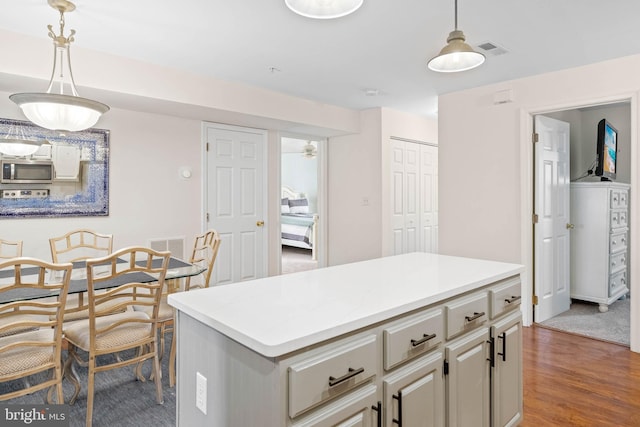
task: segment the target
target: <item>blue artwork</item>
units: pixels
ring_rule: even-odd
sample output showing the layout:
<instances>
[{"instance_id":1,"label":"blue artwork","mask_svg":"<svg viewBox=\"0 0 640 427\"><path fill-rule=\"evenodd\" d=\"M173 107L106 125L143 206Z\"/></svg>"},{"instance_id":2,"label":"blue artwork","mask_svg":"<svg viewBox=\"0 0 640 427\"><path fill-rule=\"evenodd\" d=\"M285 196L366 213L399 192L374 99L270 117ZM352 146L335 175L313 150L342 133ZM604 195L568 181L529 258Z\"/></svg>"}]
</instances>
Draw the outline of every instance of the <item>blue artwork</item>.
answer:
<instances>
[{"instance_id":1,"label":"blue artwork","mask_svg":"<svg viewBox=\"0 0 640 427\"><path fill-rule=\"evenodd\" d=\"M7 119L0 119L0 143L7 138L15 138L17 128L22 138L42 140L48 141L36 153L26 156L12 156L0 153L0 162L2 166L2 173L0 181L0 218L91 216L109 216L109 130L91 129L83 131L62 133L41 128L29 122Z\"/></svg>"}]
</instances>

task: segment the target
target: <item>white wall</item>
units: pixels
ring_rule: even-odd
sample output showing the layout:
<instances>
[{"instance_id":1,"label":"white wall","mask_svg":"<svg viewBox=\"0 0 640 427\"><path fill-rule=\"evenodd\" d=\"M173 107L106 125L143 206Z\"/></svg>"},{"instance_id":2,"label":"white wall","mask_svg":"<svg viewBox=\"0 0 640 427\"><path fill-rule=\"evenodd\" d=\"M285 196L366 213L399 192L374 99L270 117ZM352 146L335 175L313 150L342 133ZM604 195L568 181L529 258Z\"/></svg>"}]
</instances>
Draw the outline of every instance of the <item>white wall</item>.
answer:
<instances>
[{"instance_id":1,"label":"white wall","mask_svg":"<svg viewBox=\"0 0 640 427\"><path fill-rule=\"evenodd\" d=\"M531 190L532 153L530 115L622 100L630 100L631 104L631 223L638 224L638 164L638 147L633 145L638 135L638 122L637 95L640 88L640 54L582 67L545 74L444 95L439 98L440 192L440 253L524 263L527 268L526 280L529 291L532 261ZM508 89L513 90L514 102L494 105L493 98L494 93ZM640 298L632 298L631 328L640 323ZM632 295L640 294L637 265L631 265ZM639 232L632 227L631 240L631 258L637 258ZM632 328L631 347L640 352L640 330Z\"/></svg>"},{"instance_id":2,"label":"white wall","mask_svg":"<svg viewBox=\"0 0 640 427\"><path fill-rule=\"evenodd\" d=\"M301 153L282 153L282 185L290 188L298 192L304 193L308 200L309 204L309 212L315 213L318 212L317 207L318 173L317 167L318 167L317 157L307 158L303 157Z\"/></svg>"},{"instance_id":3,"label":"white wall","mask_svg":"<svg viewBox=\"0 0 640 427\"><path fill-rule=\"evenodd\" d=\"M0 235L7 240L24 240L23 255L50 259L48 238L61 235L73 229L86 227L101 232L114 234L114 246L118 248L131 245L147 245L149 239L172 237L185 237L187 248L191 247L195 235L199 233L201 221L201 125L198 121L160 115L116 109L112 109L101 121L97 127L111 130L110 147L109 217L88 217L0 219ZM21 119L14 111L15 105L9 101L7 93L0 93L0 116ZM179 169L185 165L193 170L193 177L187 180L180 178Z\"/></svg>"}]
</instances>

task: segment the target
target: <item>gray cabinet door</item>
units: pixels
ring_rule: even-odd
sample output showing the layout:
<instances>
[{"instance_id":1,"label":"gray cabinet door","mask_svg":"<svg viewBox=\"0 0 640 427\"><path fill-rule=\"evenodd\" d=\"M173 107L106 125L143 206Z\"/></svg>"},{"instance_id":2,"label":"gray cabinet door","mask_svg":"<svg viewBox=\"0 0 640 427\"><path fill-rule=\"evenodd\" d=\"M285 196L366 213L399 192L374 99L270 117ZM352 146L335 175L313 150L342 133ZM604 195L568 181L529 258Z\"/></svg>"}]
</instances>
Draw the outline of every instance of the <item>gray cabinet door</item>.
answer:
<instances>
[{"instance_id":1,"label":"gray cabinet door","mask_svg":"<svg viewBox=\"0 0 640 427\"><path fill-rule=\"evenodd\" d=\"M447 344L445 351L445 355L448 365L448 373L445 378L447 401L447 425L451 427L488 427L490 423L490 373L489 350L489 328L481 328Z\"/></svg>"},{"instance_id":2,"label":"gray cabinet door","mask_svg":"<svg viewBox=\"0 0 640 427\"><path fill-rule=\"evenodd\" d=\"M523 404L522 383L522 316L519 310L495 323L491 328L491 335L494 341L494 366L492 374L492 427L512 426L517 425L522 419Z\"/></svg>"},{"instance_id":3,"label":"gray cabinet door","mask_svg":"<svg viewBox=\"0 0 640 427\"><path fill-rule=\"evenodd\" d=\"M444 426L444 386L442 377L443 357L442 349L425 356L384 378L384 389L386 413L386 426L437 427Z\"/></svg>"}]
</instances>

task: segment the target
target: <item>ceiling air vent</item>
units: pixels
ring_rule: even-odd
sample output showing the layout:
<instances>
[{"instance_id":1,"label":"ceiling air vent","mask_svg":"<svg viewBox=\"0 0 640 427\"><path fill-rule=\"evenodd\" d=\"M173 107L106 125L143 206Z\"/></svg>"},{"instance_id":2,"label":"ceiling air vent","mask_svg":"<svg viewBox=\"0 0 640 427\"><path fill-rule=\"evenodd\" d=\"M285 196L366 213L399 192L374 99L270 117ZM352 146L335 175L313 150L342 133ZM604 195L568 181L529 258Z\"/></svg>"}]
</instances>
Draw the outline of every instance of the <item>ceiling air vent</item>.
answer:
<instances>
[{"instance_id":1,"label":"ceiling air vent","mask_svg":"<svg viewBox=\"0 0 640 427\"><path fill-rule=\"evenodd\" d=\"M501 55L507 53L506 49L492 42L487 41L479 44L476 46L478 51L486 55L495 56Z\"/></svg>"}]
</instances>

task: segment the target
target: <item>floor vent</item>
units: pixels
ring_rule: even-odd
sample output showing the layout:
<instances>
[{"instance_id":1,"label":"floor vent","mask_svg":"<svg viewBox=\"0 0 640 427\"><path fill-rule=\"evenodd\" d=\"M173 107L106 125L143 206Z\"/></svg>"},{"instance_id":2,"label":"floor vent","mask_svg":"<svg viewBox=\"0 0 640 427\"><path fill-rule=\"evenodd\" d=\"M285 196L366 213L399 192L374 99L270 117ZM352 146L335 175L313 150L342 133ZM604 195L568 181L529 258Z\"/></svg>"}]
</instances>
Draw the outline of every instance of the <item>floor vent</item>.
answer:
<instances>
[{"instance_id":1,"label":"floor vent","mask_svg":"<svg viewBox=\"0 0 640 427\"><path fill-rule=\"evenodd\" d=\"M173 238L153 239L149 241L149 247L155 250L160 251L170 251L172 256L173 257L181 259L184 259L185 245L185 237L180 237L178 238Z\"/></svg>"},{"instance_id":2,"label":"floor vent","mask_svg":"<svg viewBox=\"0 0 640 427\"><path fill-rule=\"evenodd\" d=\"M508 52L506 49L500 46L495 43L487 41L479 44L476 47L479 52L485 54L485 55L496 56L504 54Z\"/></svg>"}]
</instances>

